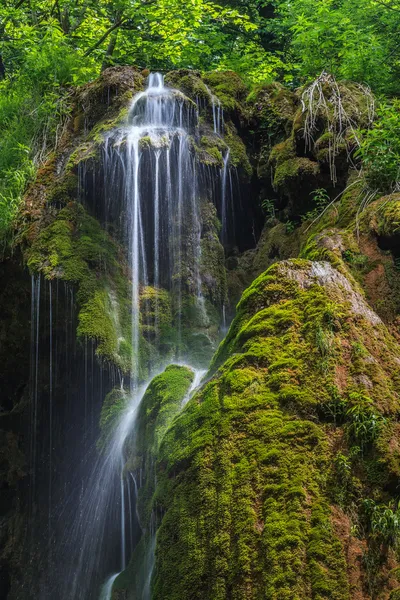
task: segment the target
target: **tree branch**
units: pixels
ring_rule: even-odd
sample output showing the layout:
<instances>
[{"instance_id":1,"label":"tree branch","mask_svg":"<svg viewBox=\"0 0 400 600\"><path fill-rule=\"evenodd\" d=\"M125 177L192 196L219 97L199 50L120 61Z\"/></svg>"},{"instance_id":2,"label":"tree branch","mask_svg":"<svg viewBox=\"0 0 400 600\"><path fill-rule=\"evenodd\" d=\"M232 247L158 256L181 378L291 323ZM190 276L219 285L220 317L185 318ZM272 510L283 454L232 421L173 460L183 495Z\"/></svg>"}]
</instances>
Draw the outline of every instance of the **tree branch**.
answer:
<instances>
[{"instance_id":1,"label":"tree branch","mask_svg":"<svg viewBox=\"0 0 400 600\"><path fill-rule=\"evenodd\" d=\"M382 6L395 12L400 12L400 7L398 8L396 8L390 4L387 3L383 0L375 0L375 2L381 6Z\"/></svg>"},{"instance_id":2,"label":"tree branch","mask_svg":"<svg viewBox=\"0 0 400 600\"><path fill-rule=\"evenodd\" d=\"M84 57L88 56L102 44L112 32L118 28L124 23L124 19L122 17L121 19L112 25L95 44L84 53Z\"/></svg>"}]
</instances>

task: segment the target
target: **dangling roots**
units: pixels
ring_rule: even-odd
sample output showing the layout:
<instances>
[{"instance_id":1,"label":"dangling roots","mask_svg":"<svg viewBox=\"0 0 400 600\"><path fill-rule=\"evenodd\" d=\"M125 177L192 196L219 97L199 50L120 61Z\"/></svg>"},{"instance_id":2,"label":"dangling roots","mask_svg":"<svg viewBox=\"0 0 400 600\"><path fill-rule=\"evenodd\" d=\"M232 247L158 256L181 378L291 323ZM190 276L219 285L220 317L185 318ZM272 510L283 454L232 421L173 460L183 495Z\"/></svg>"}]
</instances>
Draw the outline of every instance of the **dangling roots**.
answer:
<instances>
[{"instance_id":1,"label":"dangling roots","mask_svg":"<svg viewBox=\"0 0 400 600\"><path fill-rule=\"evenodd\" d=\"M342 93L346 90L350 98L353 94L350 89L341 84L340 88L334 76L323 71L316 80L304 90L301 97L302 111L305 115L304 130L303 136L308 150L313 149L315 144L314 135L318 128L318 119L322 117L327 123L327 130L330 134L328 147L330 174L333 185L337 182L335 159L341 148L345 145L349 162L351 162L351 155L355 144L358 148L360 144L356 131L358 125L348 113L344 107ZM366 119L369 128L372 124L375 110L374 99L370 89L366 86L359 84L353 84L366 99Z\"/></svg>"}]
</instances>

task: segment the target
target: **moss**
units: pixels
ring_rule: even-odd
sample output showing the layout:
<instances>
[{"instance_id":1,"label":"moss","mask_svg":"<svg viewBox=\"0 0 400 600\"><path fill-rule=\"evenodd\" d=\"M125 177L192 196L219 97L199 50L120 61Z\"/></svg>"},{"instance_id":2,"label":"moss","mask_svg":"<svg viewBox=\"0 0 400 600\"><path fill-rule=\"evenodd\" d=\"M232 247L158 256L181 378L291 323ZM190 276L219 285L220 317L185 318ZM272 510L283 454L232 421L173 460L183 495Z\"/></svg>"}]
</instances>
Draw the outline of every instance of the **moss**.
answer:
<instances>
[{"instance_id":1,"label":"moss","mask_svg":"<svg viewBox=\"0 0 400 600\"><path fill-rule=\"evenodd\" d=\"M301 158L297 157L286 160L278 165L275 171L273 183L275 189L289 191L298 186L300 181L304 179L315 179L319 172L319 168L318 164L306 158Z\"/></svg>"},{"instance_id":2,"label":"moss","mask_svg":"<svg viewBox=\"0 0 400 600\"><path fill-rule=\"evenodd\" d=\"M250 177L252 173L252 168L247 153L245 144L239 136L233 123L227 123L225 127L224 138L227 145L230 149L230 163L237 168L240 168L247 177Z\"/></svg>"},{"instance_id":3,"label":"moss","mask_svg":"<svg viewBox=\"0 0 400 600\"><path fill-rule=\"evenodd\" d=\"M274 141L278 138L290 133L294 115L298 101L294 93L279 83L276 82L268 85L257 86L251 91L247 98L246 103L249 107L250 116L259 124L258 134L268 133Z\"/></svg>"},{"instance_id":4,"label":"moss","mask_svg":"<svg viewBox=\"0 0 400 600\"><path fill-rule=\"evenodd\" d=\"M143 578L143 573L147 578L148 570L145 564L146 560L151 563L152 544L151 533L152 529L151 522L157 512L158 500L155 490L154 468L160 446L167 430L174 418L179 412L186 395L189 391L194 375L190 369L184 366L170 365L160 374L153 378L145 393L138 412L136 429L134 434L127 442L125 450L127 454L126 470L133 473L139 485L137 509L143 534L138 545L134 551L127 569L119 575L114 584L113 589L114 597L118 594L118 590L126 590L132 593L141 593L146 582ZM102 420L109 422L112 417L111 411L119 410L110 394L103 408Z\"/></svg>"},{"instance_id":5,"label":"moss","mask_svg":"<svg viewBox=\"0 0 400 600\"><path fill-rule=\"evenodd\" d=\"M114 432L120 418L121 414L126 407L127 397L127 392L121 388L113 388L106 396L102 406L100 418L100 426L101 434L97 445L100 450L106 448L108 441Z\"/></svg>"},{"instance_id":6,"label":"moss","mask_svg":"<svg viewBox=\"0 0 400 600\"><path fill-rule=\"evenodd\" d=\"M200 244L201 249L200 262L200 274L203 284L203 295L215 306L221 308L226 300L226 273L224 263L224 250L219 240L218 234L220 229L220 224L217 218L216 209L213 204L208 202L202 204L201 209L202 233Z\"/></svg>"},{"instance_id":7,"label":"moss","mask_svg":"<svg viewBox=\"0 0 400 600\"><path fill-rule=\"evenodd\" d=\"M154 337L156 333L156 327L162 331L172 326L171 301L169 293L167 290L150 286L145 286L140 293L140 306L142 325L142 331L150 338Z\"/></svg>"},{"instance_id":8,"label":"moss","mask_svg":"<svg viewBox=\"0 0 400 600\"><path fill-rule=\"evenodd\" d=\"M363 220L368 223L369 229L379 236L390 238L400 237L400 194L393 194L381 198L370 205L363 216Z\"/></svg>"},{"instance_id":9,"label":"moss","mask_svg":"<svg viewBox=\"0 0 400 600\"><path fill-rule=\"evenodd\" d=\"M74 114L79 118L75 122L77 128L84 128L88 133L97 124L97 129L93 132L93 136L100 134L100 130L104 130L106 122L110 121L114 124L120 120L122 113L126 114L127 107L134 94L142 90L144 85L144 77L135 67L127 66L118 66L105 69L99 78L79 88L76 93Z\"/></svg>"},{"instance_id":10,"label":"moss","mask_svg":"<svg viewBox=\"0 0 400 600\"><path fill-rule=\"evenodd\" d=\"M240 110L243 102L247 94L247 88L240 76L232 71L215 71L203 74L203 80L211 89L220 101L224 109L229 112L230 111Z\"/></svg>"},{"instance_id":11,"label":"moss","mask_svg":"<svg viewBox=\"0 0 400 600\"><path fill-rule=\"evenodd\" d=\"M269 156L269 162L275 167L276 167L289 160L295 158L295 149L293 139L289 138L284 141L277 144L273 147Z\"/></svg>"},{"instance_id":12,"label":"moss","mask_svg":"<svg viewBox=\"0 0 400 600\"><path fill-rule=\"evenodd\" d=\"M185 69L180 69L178 70L169 72L165 76L165 84L171 87L177 88L194 100L198 98L209 100L209 91L202 80L199 72Z\"/></svg>"},{"instance_id":13,"label":"moss","mask_svg":"<svg viewBox=\"0 0 400 600\"><path fill-rule=\"evenodd\" d=\"M47 279L60 279L76 286L79 308L77 333L80 338L94 339L97 343L96 352L99 358L114 363L124 372L129 372L131 363L130 332L129 283L126 278L119 248L106 233L95 219L89 216L81 205L71 201L67 206L59 211L48 226L42 229L26 250L25 257L31 271L42 273Z\"/></svg>"},{"instance_id":14,"label":"moss","mask_svg":"<svg viewBox=\"0 0 400 600\"><path fill-rule=\"evenodd\" d=\"M308 597L348 600L350 596L344 547L330 523L332 501L327 478L335 451L330 440L330 430L320 416L338 395L346 403L357 386L352 377L363 373L370 378L375 409L381 413L397 415L399 384L393 374L398 371L398 351L385 328L369 312L365 302L343 277L327 264L297 260L275 265L257 279L243 295L229 333L216 354L206 383L167 430L160 446L156 494L158 510L163 516L158 532L153 590L153 598L250 598L259 597L297 599ZM349 371L347 389L338 378L338 366ZM364 349L349 357L346 349L352 341ZM369 478L366 474L361 485L367 487ZM335 425L339 433L347 424ZM374 452L383 452L375 445Z\"/></svg>"},{"instance_id":15,"label":"moss","mask_svg":"<svg viewBox=\"0 0 400 600\"><path fill-rule=\"evenodd\" d=\"M285 223L278 223L265 227L258 243L257 248L252 261L252 273L256 276L265 270L274 263L278 261L298 256L301 242L299 228L290 234L287 233Z\"/></svg>"}]
</instances>

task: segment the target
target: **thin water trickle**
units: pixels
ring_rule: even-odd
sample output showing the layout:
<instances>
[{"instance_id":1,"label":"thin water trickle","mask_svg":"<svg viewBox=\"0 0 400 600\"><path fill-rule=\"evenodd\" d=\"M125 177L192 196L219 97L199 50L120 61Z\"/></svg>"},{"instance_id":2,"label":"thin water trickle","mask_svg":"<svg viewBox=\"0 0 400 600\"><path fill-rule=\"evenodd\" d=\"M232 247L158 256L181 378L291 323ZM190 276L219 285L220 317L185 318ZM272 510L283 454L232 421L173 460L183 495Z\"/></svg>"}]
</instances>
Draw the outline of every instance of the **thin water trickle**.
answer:
<instances>
[{"instance_id":1,"label":"thin water trickle","mask_svg":"<svg viewBox=\"0 0 400 600\"><path fill-rule=\"evenodd\" d=\"M112 588L115 580L118 576L119 573L115 573L109 577L105 583L102 587L99 600L110 600L111 598L112 592Z\"/></svg>"},{"instance_id":2,"label":"thin water trickle","mask_svg":"<svg viewBox=\"0 0 400 600\"><path fill-rule=\"evenodd\" d=\"M221 210L222 232L221 234L223 243L227 242L228 225L227 222L227 213L228 209L227 204L227 178L229 167L230 149L228 148L223 158L223 167L221 181Z\"/></svg>"}]
</instances>

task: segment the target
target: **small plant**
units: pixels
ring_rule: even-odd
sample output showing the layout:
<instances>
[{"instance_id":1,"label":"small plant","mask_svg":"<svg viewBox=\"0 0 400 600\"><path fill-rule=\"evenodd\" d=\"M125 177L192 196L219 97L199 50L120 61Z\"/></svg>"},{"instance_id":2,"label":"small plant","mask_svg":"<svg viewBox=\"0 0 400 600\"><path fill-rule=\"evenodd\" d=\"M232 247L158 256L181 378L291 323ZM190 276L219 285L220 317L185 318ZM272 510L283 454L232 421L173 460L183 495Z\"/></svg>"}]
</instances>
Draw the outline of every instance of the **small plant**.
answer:
<instances>
[{"instance_id":1,"label":"small plant","mask_svg":"<svg viewBox=\"0 0 400 600\"><path fill-rule=\"evenodd\" d=\"M264 213L266 217L266 221L269 222L274 220L275 218L275 205L274 200L270 199L265 199L261 202L261 206Z\"/></svg>"},{"instance_id":2,"label":"small plant","mask_svg":"<svg viewBox=\"0 0 400 600\"><path fill-rule=\"evenodd\" d=\"M335 425L344 421L346 410L347 402L341 397L336 388L331 392L332 397L330 401L322 404L321 409L324 417L330 421L333 421Z\"/></svg>"},{"instance_id":3,"label":"small plant","mask_svg":"<svg viewBox=\"0 0 400 600\"><path fill-rule=\"evenodd\" d=\"M352 463L350 457L340 452L336 456L334 462L334 475L335 473L333 491L336 502L345 509L349 505L352 488Z\"/></svg>"},{"instance_id":4,"label":"small plant","mask_svg":"<svg viewBox=\"0 0 400 600\"><path fill-rule=\"evenodd\" d=\"M368 527L370 534L374 536L379 545L388 547L397 548L400 538L400 512L398 506L390 507L392 506L381 504L376 504L374 500L366 498L363 502L363 509L367 518Z\"/></svg>"},{"instance_id":5,"label":"small plant","mask_svg":"<svg viewBox=\"0 0 400 600\"><path fill-rule=\"evenodd\" d=\"M348 249L342 252L342 256L343 260L349 264L360 268L365 267L368 263L369 258L365 255L360 253L354 252Z\"/></svg>"},{"instance_id":6,"label":"small plant","mask_svg":"<svg viewBox=\"0 0 400 600\"><path fill-rule=\"evenodd\" d=\"M318 188L310 193L314 207L311 211L309 211L303 215L302 220L305 221L314 220L320 215L330 202L330 198L327 192L324 188Z\"/></svg>"},{"instance_id":7,"label":"small plant","mask_svg":"<svg viewBox=\"0 0 400 600\"><path fill-rule=\"evenodd\" d=\"M338 476L343 482L347 482L351 474L352 467L350 458L343 453L339 452L335 459L335 466Z\"/></svg>"},{"instance_id":8,"label":"small plant","mask_svg":"<svg viewBox=\"0 0 400 600\"><path fill-rule=\"evenodd\" d=\"M292 234L295 229L296 226L294 221L288 220L285 224L285 230L287 234Z\"/></svg>"},{"instance_id":9,"label":"small plant","mask_svg":"<svg viewBox=\"0 0 400 600\"><path fill-rule=\"evenodd\" d=\"M346 418L348 421L348 432L349 436L360 445L361 451L367 446L373 442L377 437L385 420L375 409L372 404L372 400L368 396L354 392L349 396L350 406L346 411Z\"/></svg>"},{"instance_id":10,"label":"small plant","mask_svg":"<svg viewBox=\"0 0 400 600\"><path fill-rule=\"evenodd\" d=\"M332 347L332 336L330 332L325 330L319 325L316 330L315 337L315 342L320 354L324 358L328 357L331 353Z\"/></svg>"}]
</instances>

